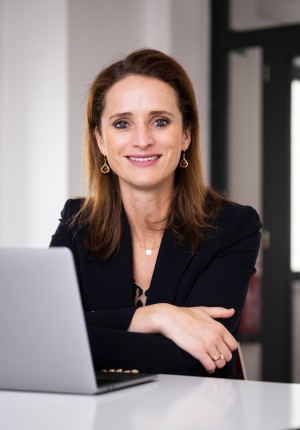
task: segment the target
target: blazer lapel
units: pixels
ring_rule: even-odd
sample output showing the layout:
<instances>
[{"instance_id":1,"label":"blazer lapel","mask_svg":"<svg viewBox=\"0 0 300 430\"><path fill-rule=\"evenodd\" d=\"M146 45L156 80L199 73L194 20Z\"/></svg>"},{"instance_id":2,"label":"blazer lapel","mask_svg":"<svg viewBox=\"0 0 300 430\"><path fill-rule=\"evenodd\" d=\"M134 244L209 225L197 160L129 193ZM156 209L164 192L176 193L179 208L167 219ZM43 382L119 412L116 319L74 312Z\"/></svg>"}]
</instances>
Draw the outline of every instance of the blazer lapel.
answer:
<instances>
[{"instance_id":1,"label":"blazer lapel","mask_svg":"<svg viewBox=\"0 0 300 430\"><path fill-rule=\"evenodd\" d=\"M102 264L95 262L98 265L96 269L98 282L101 286L102 298L105 309L109 309L127 307L133 306L134 294L132 272L132 252L130 231L128 222L126 217L123 213L122 222L122 235L119 250L110 257L109 260Z\"/></svg>"},{"instance_id":2,"label":"blazer lapel","mask_svg":"<svg viewBox=\"0 0 300 430\"><path fill-rule=\"evenodd\" d=\"M193 257L191 252L182 247L175 244L172 238L171 230L167 229L164 234L158 255L153 275L147 297L147 304L162 303L173 303L177 289L183 274Z\"/></svg>"}]
</instances>

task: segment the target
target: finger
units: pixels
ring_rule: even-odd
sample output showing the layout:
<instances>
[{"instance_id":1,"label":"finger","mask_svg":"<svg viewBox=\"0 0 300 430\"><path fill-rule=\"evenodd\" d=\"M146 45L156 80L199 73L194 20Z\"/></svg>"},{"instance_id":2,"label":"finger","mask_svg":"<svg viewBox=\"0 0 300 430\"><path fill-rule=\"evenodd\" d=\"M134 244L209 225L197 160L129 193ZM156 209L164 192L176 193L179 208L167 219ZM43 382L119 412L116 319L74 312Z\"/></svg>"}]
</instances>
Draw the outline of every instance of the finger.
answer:
<instances>
[{"instance_id":1,"label":"finger","mask_svg":"<svg viewBox=\"0 0 300 430\"><path fill-rule=\"evenodd\" d=\"M215 372L216 368L216 363L208 353L207 353L205 354L204 354L198 358L201 363L205 369L207 373L211 374Z\"/></svg>"},{"instance_id":2,"label":"finger","mask_svg":"<svg viewBox=\"0 0 300 430\"><path fill-rule=\"evenodd\" d=\"M228 309L220 307L202 307L203 310L210 316L215 319L218 318L229 318L233 316L235 312L234 308Z\"/></svg>"},{"instance_id":3,"label":"finger","mask_svg":"<svg viewBox=\"0 0 300 430\"><path fill-rule=\"evenodd\" d=\"M222 352L220 351L222 350L214 349L215 352L211 354L209 354L211 358L211 359L214 363L215 367L219 369L223 368L226 364L225 354Z\"/></svg>"},{"instance_id":4,"label":"finger","mask_svg":"<svg viewBox=\"0 0 300 430\"><path fill-rule=\"evenodd\" d=\"M205 353L201 354L197 357L207 372L210 374L214 373L216 369L220 369L224 367L232 358L232 356L231 351L227 348L225 344L224 344L218 348L214 348L212 353Z\"/></svg>"},{"instance_id":5,"label":"finger","mask_svg":"<svg viewBox=\"0 0 300 430\"><path fill-rule=\"evenodd\" d=\"M223 340L224 342L230 350L231 352L236 350L238 346L238 342L236 340L231 334L230 332L226 331L223 335Z\"/></svg>"},{"instance_id":6,"label":"finger","mask_svg":"<svg viewBox=\"0 0 300 430\"><path fill-rule=\"evenodd\" d=\"M214 361L217 368L223 368L232 358L232 354L230 350L225 343L224 343L219 346L217 346L216 352L212 357L212 358Z\"/></svg>"}]
</instances>

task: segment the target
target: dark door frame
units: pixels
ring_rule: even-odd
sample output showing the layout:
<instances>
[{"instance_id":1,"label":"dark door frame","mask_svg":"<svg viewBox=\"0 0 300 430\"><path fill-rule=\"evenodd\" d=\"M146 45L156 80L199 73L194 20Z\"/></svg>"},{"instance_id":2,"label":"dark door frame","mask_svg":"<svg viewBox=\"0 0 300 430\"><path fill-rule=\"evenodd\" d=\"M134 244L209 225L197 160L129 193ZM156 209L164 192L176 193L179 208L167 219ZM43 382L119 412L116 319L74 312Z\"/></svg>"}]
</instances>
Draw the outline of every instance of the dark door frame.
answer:
<instances>
[{"instance_id":1,"label":"dark door frame","mask_svg":"<svg viewBox=\"0 0 300 430\"><path fill-rule=\"evenodd\" d=\"M296 25L248 31L234 31L229 29L229 0L212 0L211 21L212 25L211 46L211 182L213 187L226 193L228 182L228 144L227 140L228 84L228 53L236 49L260 47L263 53L263 68L262 72L263 92L263 128L262 132L263 150L263 185L262 217L265 231L270 233L270 246L265 246L263 250L262 305L262 326L261 339L263 347L262 364L262 376L264 380L283 382L291 382L292 355L291 334L292 330L291 311L291 283L293 277L298 277L299 273L292 275L290 268L290 99L291 57L300 54L300 25Z\"/></svg>"}]
</instances>

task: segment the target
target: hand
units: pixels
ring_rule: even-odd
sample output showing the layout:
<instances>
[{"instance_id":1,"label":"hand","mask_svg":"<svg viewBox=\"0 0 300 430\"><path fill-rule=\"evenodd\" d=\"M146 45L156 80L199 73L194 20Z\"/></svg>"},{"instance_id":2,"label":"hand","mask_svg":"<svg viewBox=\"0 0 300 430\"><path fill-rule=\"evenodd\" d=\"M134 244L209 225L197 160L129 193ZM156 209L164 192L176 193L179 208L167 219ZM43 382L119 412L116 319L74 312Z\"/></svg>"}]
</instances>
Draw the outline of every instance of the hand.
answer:
<instances>
[{"instance_id":1,"label":"hand","mask_svg":"<svg viewBox=\"0 0 300 430\"><path fill-rule=\"evenodd\" d=\"M234 315L234 309L227 309L220 307L193 307L189 308L176 306L168 304L158 304L139 308L136 312L127 331L132 331L146 333L160 333L171 340L184 350L200 361L208 373L213 373L215 369L224 367L228 361L232 360L232 353L237 347L237 342L231 334L222 324L214 320L217 318L229 318ZM221 352L225 357L214 362L213 358L219 355Z\"/></svg>"}]
</instances>

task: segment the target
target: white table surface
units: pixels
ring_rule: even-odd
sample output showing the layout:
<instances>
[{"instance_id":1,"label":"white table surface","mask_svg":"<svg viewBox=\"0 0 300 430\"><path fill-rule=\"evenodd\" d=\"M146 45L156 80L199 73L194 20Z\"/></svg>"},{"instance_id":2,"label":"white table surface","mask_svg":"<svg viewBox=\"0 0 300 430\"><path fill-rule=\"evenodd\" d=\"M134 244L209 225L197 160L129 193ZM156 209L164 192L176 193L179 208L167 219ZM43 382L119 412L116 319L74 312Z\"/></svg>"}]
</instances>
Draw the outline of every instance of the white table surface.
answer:
<instances>
[{"instance_id":1,"label":"white table surface","mask_svg":"<svg viewBox=\"0 0 300 430\"><path fill-rule=\"evenodd\" d=\"M283 430L300 428L300 384L287 384L177 376L159 375L158 381L105 394L89 396L0 391L0 430L94 430L99 429L112 430L184 430L201 429L260 430L277 429Z\"/></svg>"}]
</instances>

